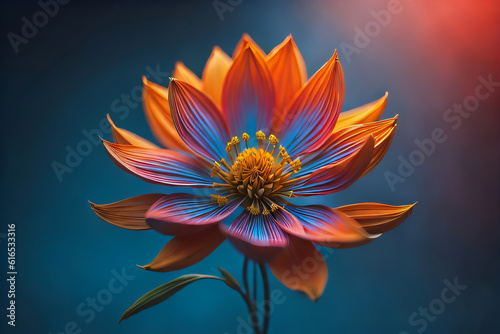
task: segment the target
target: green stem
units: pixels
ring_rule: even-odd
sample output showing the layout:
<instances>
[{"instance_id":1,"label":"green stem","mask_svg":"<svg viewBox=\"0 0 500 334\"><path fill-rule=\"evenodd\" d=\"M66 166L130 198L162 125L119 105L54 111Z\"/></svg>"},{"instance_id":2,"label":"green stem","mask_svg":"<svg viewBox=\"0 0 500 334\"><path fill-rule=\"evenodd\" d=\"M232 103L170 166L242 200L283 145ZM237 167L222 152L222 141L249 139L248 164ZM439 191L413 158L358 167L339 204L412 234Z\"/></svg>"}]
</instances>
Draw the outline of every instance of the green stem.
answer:
<instances>
[{"instance_id":1,"label":"green stem","mask_svg":"<svg viewBox=\"0 0 500 334\"><path fill-rule=\"evenodd\" d=\"M245 289L245 293L248 298L250 294L249 290L248 277L247 271L248 273L248 265L249 259L246 257L245 256L243 267L243 280Z\"/></svg>"},{"instance_id":2,"label":"green stem","mask_svg":"<svg viewBox=\"0 0 500 334\"><path fill-rule=\"evenodd\" d=\"M253 267L253 302L256 303L257 301L257 264L254 260Z\"/></svg>"},{"instance_id":3,"label":"green stem","mask_svg":"<svg viewBox=\"0 0 500 334\"><path fill-rule=\"evenodd\" d=\"M243 268L243 278L245 289L245 294L240 288L239 292L247 305L250 315L250 317L255 334L262 334L258 323L257 312L255 303L251 301L248 280L248 261L249 261L247 257L245 257Z\"/></svg>"},{"instance_id":4,"label":"green stem","mask_svg":"<svg viewBox=\"0 0 500 334\"><path fill-rule=\"evenodd\" d=\"M267 334L268 328L269 328L270 310L270 295L269 282L268 278L266 265L263 263L259 263L259 266L262 276L264 288L264 317L263 334Z\"/></svg>"}]
</instances>

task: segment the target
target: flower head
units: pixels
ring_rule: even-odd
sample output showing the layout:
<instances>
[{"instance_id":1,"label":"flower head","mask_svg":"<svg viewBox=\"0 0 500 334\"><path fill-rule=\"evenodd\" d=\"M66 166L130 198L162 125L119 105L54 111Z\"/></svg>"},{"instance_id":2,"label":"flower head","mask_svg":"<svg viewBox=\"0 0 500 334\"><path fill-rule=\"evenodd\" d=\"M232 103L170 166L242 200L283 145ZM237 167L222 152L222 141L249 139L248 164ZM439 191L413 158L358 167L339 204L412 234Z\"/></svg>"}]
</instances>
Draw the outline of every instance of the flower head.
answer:
<instances>
[{"instance_id":1,"label":"flower head","mask_svg":"<svg viewBox=\"0 0 500 334\"><path fill-rule=\"evenodd\" d=\"M318 205L299 206L288 202L289 198L330 194L345 189L376 166L389 148L396 126L396 117L378 122L386 103L387 93L380 99L350 111L340 113L344 94L343 72L336 51L323 67L308 79L303 59L291 36L266 55L248 35L243 35L231 58L218 47L214 48L200 79L181 63L177 63L168 89L144 79L144 106L147 119L154 134L165 148L161 148L130 132L116 127L111 121L115 143L103 141L112 160L122 169L148 182L165 185L207 189L207 196L197 196L187 193L142 195L107 205L91 205L96 213L105 220L120 227L131 229L153 229L161 233L174 236L151 263L142 268L157 271L170 271L185 268L205 258L227 238L244 255L258 262L267 262L273 274L288 287L304 293L315 301L323 292L327 278L326 262L314 244L332 248L344 248L364 245L400 224L411 213L412 205L400 206L366 203L334 208ZM236 210L241 210L239 216L227 226L223 221ZM309 270L306 278L290 269L298 266Z\"/></svg>"}]
</instances>

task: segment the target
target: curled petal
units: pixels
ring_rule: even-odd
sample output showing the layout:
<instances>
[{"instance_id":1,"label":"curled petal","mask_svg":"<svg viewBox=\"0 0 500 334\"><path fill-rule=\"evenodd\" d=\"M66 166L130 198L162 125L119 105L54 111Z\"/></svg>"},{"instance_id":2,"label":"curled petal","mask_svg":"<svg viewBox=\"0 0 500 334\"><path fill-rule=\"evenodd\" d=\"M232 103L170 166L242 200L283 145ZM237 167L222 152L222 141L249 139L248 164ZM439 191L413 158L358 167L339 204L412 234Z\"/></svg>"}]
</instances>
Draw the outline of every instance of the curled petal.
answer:
<instances>
[{"instance_id":1,"label":"curled petal","mask_svg":"<svg viewBox=\"0 0 500 334\"><path fill-rule=\"evenodd\" d=\"M312 242L292 236L290 236L288 246L272 260L269 263L269 267L274 276L287 287L293 290L302 292L311 300L316 302L323 293L328 279L328 269L324 258Z\"/></svg>"},{"instance_id":2,"label":"curled petal","mask_svg":"<svg viewBox=\"0 0 500 334\"><path fill-rule=\"evenodd\" d=\"M184 142L178 134L174 124L172 118L168 101L168 89L162 86L153 83L147 80L146 77L143 77L144 88L143 89L143 106L148 124L158 141L165 147L170 149L191 152Z\"/></svg>"},{"instance_id":3,"label":"curled petal","mask_svg":"<svg viewBox=\"0 0 500 334\"><path fill-rule=\"evenodd\" d=\"M145 223L145 215L148 209L160 198L165 195L161 194L147 194L134 197L108 204L100 205L89 202L93 211L102 219L112 224L122 228L133 230L146 230L151 228Z\"/></svg>"},{"instance_id":4,"label":"curled petal","mask_svg":"<svg viewBox=\"0 0 500 334\"><path fill-rule=\"evenodd\" d=\"M319 70L315 73L303 87L295 96L294 100L285 113L282 127L280 131L284 144L288 152L292 157L317 150L324 144L332 132L334 128L341 109L344 95L344 81L343 72L337 56L337 52L335 52L331 59Z\"/></svg>"},{"instance_id":5,"label":"curled petal","mask_svg":"<svg viewBox=\"0 0 500 334\"><path fill-rule=\"evenodd\" d=\"M213 185L210 175L211 173L211 167L205 160L198 158L194 158L185 154L171 150L146 148L129 145L123 145L111 143L103 140L104 145L110 157L116 165L125 171L148 182L158 184L173 186L185 186L199 188L205 187L210 189Z\"/></svg>"},{"instance_id":6,"label":"curled petal","mask_svg":"<svg viewBox=\"0 0 500 334\"><path fill-rule=\"evenodd\" d=\"M203 86L202 80L181 62L176 62L174 71L172 75L173 78L180 80L189 84L199 90L202 90Z\"/></svg>"},{"instance_id":7,"label":"curled petal","mask_svg":"<svg viewBox=\"0 0 500 334\"><path fill-rule=\"evenodd\" d=\"M355 220L369 233L377 234L378 233L384 233L393 229L403 222L411 213L415 204L409 205L394 206L376 203L361 203L357 204L349 205L336 208L337 211L341 211L346 215Z\"/></svg>"},{"instance_id":8,"label":"curled petal","mask_svg":"<svg viewBox=\"0 0 500 334\"><path fill-rule=\"evenodd\" d=\"M206 230L216 223L220 222L231 214L239 205L243 200L235 196L224 205L220 205L210 197L202 196L197 196L190 194L178 193L164 196L151 206L146 215L146 223L157 232L168 235L188 235Z\"/></svg>"},{"instance_id":9,"label":"curled petal","mask_svg":"<svg viewBox=\"0 0 500 334\"><path fill-rule=\"evenodd\" d=\"M170 106L172 113L173 120L179 134L186 144L195 152L211 161L218 161L226 154L225 150L226 144L230 138L227 123L214 103L207 95L188 84L179 80L173 79L169 86Z\"/></svg>"},{"instance_id":10,"label":"curled petal","mask_svg":"<svg viewBox=\"0 0 500 334\"><path fill-rule=\"evenodd\" d=\"M251 46L255 49L255 51L259 53L262 57L266 57L264 52L252 38L246 33L245 32L235 48L233 52L232 58L235 59L240 55L246 47Z\"/></svg>"},{"instance_id":11,"label":"curled petal","mask_svg":"<svg viewBox=\"0 0 500 334\"><path fill-rule=\"evenodd\" d=\"M340 113L337 123L336 123L334 131L338 131L346 127L358 124L373 122L378 121L385 108L388 95L387 91L384 96L377 100L359 107Z\"/></svg>"},{"instance_id":12,"label":"curled petal","mask_svg":"<svg viewBox=\"0 0 500 334\"><path fill-rule=\"evenodd\" d=\"M288 233L298 235L302 235L305 233L303 225L300 222L295 215L288 210L288 207L284 208L286 204L289 204L285 201L281 200L277 202L283 205L281 207L272 213L276 221L280 227ZM284 205L280 202L283 202L285 205Z\"/></svg>"},{"instance_id":13,"label":"curled petal","mask_svg":"<svg viewBox=\"0 0 500 334\"><path fill-rule=\"evenodd\" d=\"M112 132L114 141L119 144L128 145L132 145L141 147L152 148L158 148L158 146L143 138L127 130L120 128L116 127L114 123L110 117L107 113L107 118L112 128Z\"/></svg>"},{"instance_id":14,"label":"curled petal","mask_svg":"<svg viewBox=\"0 0 500 334\"><path fill-rule=\"evenodd\" d=\"M211 55L204 69L202 76L203 85L203 89L213 100L220 108L221 102L222 90L226 75L233 62L233 60L220 48L217 45L213 50Z\"/></svg>"},{"instance_id":15,"label":"curled petal","mask_svg":"<svg viewBox=\"0 0 500 334\"><path fill-rule=\"evenodd\" d=\"M391 143L396 127L397 116L393 118L376 122L355 125L344 128L332 134L320 150L306 156L302 161L303 167L300 173L306 174L330 164L334 163L348 156L361 147L366 139L372 135L375 141L373 156L369 166L363 175L367 173L376 166L386 153Z\"/></svg>"},{"instance_id":16,"label":"curled petal","mask_svg":"<svg viewBox=\"0 0 500 334\"><path fill-rule=\"evenodd\" d=\"M252 46L248 44L239 54L234 61L226 76L223 89L222 98L222 109L224 114L228 120L232 135L238 136L245 132L252 133L261 130L265 131L269 128L273 114L273 110L275 103L275 94L273 82L263 56Z\"/></svg>"},{"instance_id":17,"label":"curled petal","mask_svg":"<svg viewBox=\"0 0 500 334\"><path fill-rule=\"evenodd\" d=\"M147 270L159 272L168 272L183 269L198 263L212 253L225 239L225 238L219 230L217 226L216 225L204 232L187 236L177 236L170 240L151 263L140 267Z\"/></svg>"},{"instance_id":18,"label":"curled petal","mask_svg":"<svg viewBox=\"0 0 500 334\"><path fill-rule=\"evenodd\" d=\"M266 215L254 215L247 211L243 211L234 221L229 228L223 224L219 224L220 229L226 236L233 246L245 255L257 262L266 262L271 259L288 244L288 237L278 224L272 214Z\"/></svg>"},{"instance_id":19,"label":"curled petal","mask_svg":"<svg viewBox=\"0 0 500 334\"><path fill-rule=\"evenodd\" d=\"M294 96L300 89L307 80L307 75L305 63L300 52L290 34L283 42L272 50L266 57L266 62L272 77L276 90L276 108L273 123L278 123L277 127L279 128L283 119L283 108ZM273 134L275 131L271 131Z\"/></svg>"},{"instance_id":20,"label":"curled petal","mask_svg":"<svg viewBox=\"0 0 500 334\"><path fill-rule=\"evenodd\" d=\"M303 233L298 233L295 231L284 228L286 232L306 240L314 242L326 247L335 248L345 248L357 246L368 243L380 235L373 235L364 230L362 226L357 221L338 210L319 205L298 206L285 202L287 211L294 215L303 227Z\"/></svg>"},{"instance_id":21,"label":"curled petal","mask_svg":"<svg viewBox=\"0 0 500 334\"><path fill-rule=\"evenodd\" d=\"M368 168L372 158L374 149L374 139L370 135L359 148L344 158L336 162L321 168L308 175L304 176L285 182L283 191L293 191L293 196L310 196L330 194L344 189L348 187L363 175L364 171Z\"/></svg>"}]
</instances>

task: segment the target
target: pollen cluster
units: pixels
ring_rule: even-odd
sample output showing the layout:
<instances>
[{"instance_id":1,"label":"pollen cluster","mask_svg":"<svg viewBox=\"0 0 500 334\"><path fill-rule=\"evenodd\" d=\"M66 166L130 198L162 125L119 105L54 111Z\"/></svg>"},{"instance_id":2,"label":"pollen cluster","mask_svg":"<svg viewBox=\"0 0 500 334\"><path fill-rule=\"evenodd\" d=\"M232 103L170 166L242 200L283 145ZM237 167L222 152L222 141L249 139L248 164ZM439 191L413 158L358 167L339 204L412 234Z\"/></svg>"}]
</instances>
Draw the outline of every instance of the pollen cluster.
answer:
<instances>
[{"instance_id":1,"label":"pollen cluster","mask_svg":"<svg viewBox=\"0 0 500 334\"><path fill-rule=\"evenodd\" d=\"M214 187L218 194L211 197L220 205L227 205L227 199L233 197L244 198L242 205L251 213L255 215L262 213L266 215L280 208L272 199L276 196L291 196L291 193L285 193L282 189L284 184L295 171L295 173L301 168L299 159L292 161L284 147L277 148L279 141L274 135L270 135L266 144L266 135L260 130L256 135L259 147L249 147L248 142L250 137L246 132L242 136L246 148L243 150L239 138L234 136L225 148L228 155L228 161L222 158L219 162L215 162L212 171L212 177L216 177L223 181L214 183Z\"/></svg>"}]
</instances>

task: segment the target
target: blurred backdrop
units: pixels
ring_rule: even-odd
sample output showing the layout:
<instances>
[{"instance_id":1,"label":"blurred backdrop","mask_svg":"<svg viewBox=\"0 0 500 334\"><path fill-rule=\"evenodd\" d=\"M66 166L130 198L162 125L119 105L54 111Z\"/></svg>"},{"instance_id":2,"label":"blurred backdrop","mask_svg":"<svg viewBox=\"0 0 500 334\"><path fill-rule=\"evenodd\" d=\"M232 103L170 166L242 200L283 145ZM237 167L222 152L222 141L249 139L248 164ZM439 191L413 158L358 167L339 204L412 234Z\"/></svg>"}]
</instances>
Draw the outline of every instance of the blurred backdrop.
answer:
<instances>
[{"instance_id":1,"label":"blurred backdrop","mask_svg":"<svg viewBox=\"0 0 500 334\"><path fill-rule=\"evenodd\" d=\"M419 202L411 216L401 226L364 247L335 251L328 257L329 281L323 297L315 304L271 278L271 288L283 291L283 299L274 307L269 333L498 333L500 198L500 3L496 1L394 1L289 1L212 0L202 1L58 1L58 6L47 7L50 15L38 14L49 1L2 1L1 164L1 230L2 270L6 272L6 224L15 222L17 233L16 327L11 329L2 313L2 333L248 333L242 326L248 314L238 294L219 283L207 281L192 285L164 303L116 325L122 313L144 292L185 273L217 274L216 266L221 266L239 277L243 258L226 242L203 262L177 273L150 273L135 266L149 263L169 239L152 231L133 232L117 228L97 218L87 202L108 203L141 194L174 191L140 181L113 165L99 141L89 141L87 135L96 133L108 112L118 125L156 142L147 126L140 103L141 76L147 74L152 81L165 85L176 61L181 60L199 76L215 44L230 54L245 31L267 52L292 33L311 75L338 49L345 75L346 91L343 111L379 98L388 90L389 96L383 119L399 114L397 131L392 145L381 164L347 190L324 198L306 200L332 206L371 201L397 205ZM67 164L67 155L87 140L87 156L74 157L68 170L58 177L53 163ZM440 309L441 293L448 283L462 286L455 299ZM7 306L5 273L2 274L2 309ZM435 148L423 152L418 143L431 139ZM114 277L121 277L111 294L104 292ZM432 139L435 130L442 134L439 142ZM419 312L430 307L435 311L426 316ZM132 96L131 103L123 102L123 96Z\"/></svg>"}]
</instances>

